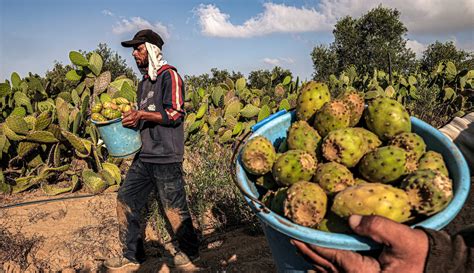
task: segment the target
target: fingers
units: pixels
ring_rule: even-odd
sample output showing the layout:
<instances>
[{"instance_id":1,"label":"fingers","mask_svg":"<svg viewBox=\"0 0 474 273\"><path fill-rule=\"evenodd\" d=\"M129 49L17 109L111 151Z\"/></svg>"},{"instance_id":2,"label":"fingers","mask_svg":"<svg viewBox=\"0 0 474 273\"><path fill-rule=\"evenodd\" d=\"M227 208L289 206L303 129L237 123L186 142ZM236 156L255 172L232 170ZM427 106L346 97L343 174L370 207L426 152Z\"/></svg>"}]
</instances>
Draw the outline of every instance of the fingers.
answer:
<instances>
[{"instance_id":1,"label":"fingers","mask_svg":"<svg viewBox=\"0 0 474 273\"><path fill-rule=\"evenodd\" d=\"M327 248L317 246L313 245L309 247L323 258L331 262L331 264L335 264L342 268L346 273L380 273L380 265L374 258L363 256L358 253L352 251Z\"/></svg>"},{"instance_id":2,"label":"fingers","mask_svg":"<svg viewBox=\"0 0 474 273\"><path fill-rule=\"evenodd\" d=\"M387 246L391 246L395 248L405 247L409 239L411 239L414 234L414 230L407 226L403 224L398 223L387 218L379 216L368 216L352 215L349 219L349 224L356 234L372 238L375 242L381 243Z\"/></svg>"},{"instance_id":3,"label":"fingers","mask_svg":"<svg viewBox=\"0 0 474 273\"><path fill-rule=\"evenodd\" d=\"M318 272L332 272L337 273L338 271L336 267L327 260L323 258L320 256L308 246L308 244L295 240L291 240L291 243L298 249L301 254L307 258L308 262L309 262L315 266L318 270Z\"/></svg>"}]
</instances>

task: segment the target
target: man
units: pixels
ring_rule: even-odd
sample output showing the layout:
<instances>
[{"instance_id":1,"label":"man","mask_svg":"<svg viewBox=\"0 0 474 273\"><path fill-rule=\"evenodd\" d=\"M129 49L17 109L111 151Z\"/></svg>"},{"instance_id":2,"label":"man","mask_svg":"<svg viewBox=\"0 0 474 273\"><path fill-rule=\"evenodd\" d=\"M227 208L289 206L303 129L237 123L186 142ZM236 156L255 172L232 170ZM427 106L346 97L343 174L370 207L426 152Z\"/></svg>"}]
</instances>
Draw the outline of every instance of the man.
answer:
<instances>
[{"instance_id":1,"label":"man","mask_svg":"<svg viewBox=\"0 0 474 273\"><path fill-rule=\"evenodd\" d=\"M186 199L184 184L182 165L184 151L184 137L183 120L185 113L183 108L185 91L182 79L175 68L167 64L162 57L161 50L164 43L160 36L151 30L147 29L136 33L132 40L122 42L123 47L133 47L133 56L139 69L143 73L143 78L138 86L137 99L138 110L132 110L123 114L122 125L130 127L138 127L141 133L142 145L140 152L136 155L124 181L119 190L117 200L117 212L119 223L119 234L123 249L123 257L116 258L106 261L105 266L110 269L137 269L143 260L143 250L140 223L140 213L147 201L149 194L156 189L167 219L173 230L169 232L174 242L164 247L169 254L169 266L182 266L190 263L198 258L198 237L193 226Z\"/></svg>"}]
</instances>

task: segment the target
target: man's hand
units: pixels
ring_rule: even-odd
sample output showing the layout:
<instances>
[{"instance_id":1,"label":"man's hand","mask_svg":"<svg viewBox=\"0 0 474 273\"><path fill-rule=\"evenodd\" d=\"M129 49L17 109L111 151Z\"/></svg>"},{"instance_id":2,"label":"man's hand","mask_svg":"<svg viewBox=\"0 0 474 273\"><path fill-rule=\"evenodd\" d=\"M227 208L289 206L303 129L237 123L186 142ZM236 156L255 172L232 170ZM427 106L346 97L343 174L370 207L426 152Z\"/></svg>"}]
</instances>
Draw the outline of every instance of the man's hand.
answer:
<instances>
[{"instance_id":1,"label":"man's hand","mask_svg":"<svg viewBox=\"0 0 474 273\"><path fill-rule=\"evenodd\" d=\"M292 242L304 256L310 260L320 272L324 272L373 273L377 272L392 273L402 272L407 273L423 273L429 246L427 235L422 230L412 229L407 226L379 216L364 216L354 215L349 218L349 224L356 234L368 237L379 243L383 244L384 247L378 259L368 257L352 251L331 249L308 244L294 240Z\"/></svg>"},{"instance_id":2,"label":"man's hand","mask_svg":"<svg viewBox=\"0 0 474 273\"><path fill-rule=\"evenodd\" d=\"M123 113L122 117L123 117L122 121L122 125L126 127L136 127L141 118L141 111L133 110L133 109L129 111L124 113Z\"/></svg>"}]
</instances>

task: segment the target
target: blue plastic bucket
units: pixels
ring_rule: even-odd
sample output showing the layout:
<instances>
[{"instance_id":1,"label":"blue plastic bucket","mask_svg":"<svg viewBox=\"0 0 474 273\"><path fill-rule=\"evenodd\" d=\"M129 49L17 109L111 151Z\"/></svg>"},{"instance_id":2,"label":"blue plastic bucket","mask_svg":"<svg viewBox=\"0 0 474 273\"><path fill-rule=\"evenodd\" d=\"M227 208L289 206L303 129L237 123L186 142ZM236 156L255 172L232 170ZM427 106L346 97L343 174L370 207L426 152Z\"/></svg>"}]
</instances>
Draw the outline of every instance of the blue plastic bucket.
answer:
<instances>
[{"instance_id":1,"label":"blue plastic bucket","mask_svg":"<svg viewBox=\"0 0 474 273\"><path fill-rule=\"evenodd\" d=\"M289 243L290 238L295 238L301 241L325 247L358 251L373 250L381 246L369 239L356 235L350 235L325 232L301 226L268 210L258 199L260 194L255 186L254 182L249 180L241 164L240 154L234 164L237 185L243 193L247 202L258 217L261 223L272 253L273 258L279 272L304 272L314 268L300 256L296 254L296 248ZM414 225L439 230L452 221L461 209L468 196L470 185L470 179L468 166L462 154L452 141L430 125L412 116L411 120L413 131L423 137L427 145L428 150L433 150L442 154L446 162L449 172L454 184L454 198L444 210L429 218ZM286 137L287 131L295 117L295 112L287 112L283 110L269 117L252 127L253 133L249 139L259 135L265 136L273 143L277 143Z\"/></svg>"},{"instance_id":2,"label":"blue plastic bucket","mask_svg":"<svg viewBox=\"0 0 474 273\"><path fill-rule=\"evenodd\" d=\"M92 119L92 122L97 128L100 134L100 136L104 142L109 153L113 157L123 158L128 157L134 154L139 151L142 145L140 133L138 129L129 128L122 126L122 118L118 118L109 121L101 122L97 122Z\"/></svg>"}]
</instances>

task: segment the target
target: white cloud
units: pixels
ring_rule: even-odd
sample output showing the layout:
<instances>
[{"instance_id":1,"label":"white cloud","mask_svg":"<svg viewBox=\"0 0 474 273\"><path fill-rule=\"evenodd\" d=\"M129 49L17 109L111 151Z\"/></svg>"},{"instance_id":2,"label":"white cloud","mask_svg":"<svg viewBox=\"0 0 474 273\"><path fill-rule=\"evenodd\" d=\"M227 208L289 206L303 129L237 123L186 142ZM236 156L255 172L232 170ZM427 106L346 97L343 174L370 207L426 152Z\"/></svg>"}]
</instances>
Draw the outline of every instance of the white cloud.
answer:
<instances>
[{"instance_id":1,"label":"white cloud","mask_svg":"<svg viewBox=\"0 0 474 273\"><path fill-rule=\"evenodd\" d=\"M146 20L140 17L133 17L129 19L123 19L117 22L115 26L113 26L112 33L119 34L135 32L142 29L151 29L158 33L164 40L168 39L170 37L168 29L166 26L159 22L153 24Z\"/></svg>"},{"instance_id":2,"label":"white cloud","mask_svg":"<svg viewBox=\"0 0 474 273\"><path fill-rule=\"evenodd\" d=\"M264 12L257 15L247 20L241 25L235 25L230 22L230 15L221 12L219 8L214 5L201 5L196 10L202 30L202 33L208 36L223 37L244 38L264 35L277 32L296 32L319 31L329 30L330 26L325 17L313 9L292 7L282 4L264 3Z\"/></svg>"},{"instance_id":3,"label":"white cloud","mask_svg":"<svg viewBox=\"0 0 474 273\"><path fill-rule=\"evenodd\" d=\"M113 17L115 16L115 14L108 10L102 10L102 14Z\"/></svg>"},{"instance_id":4,"label":"white cloud","mask_svg":"<svg viewBox=\"0 0 474 273\"><path fill-rule=\"evenodd\" d=\"M296 62L291 58L265 58L261 61L264 62L266 64L268 64L274 66L280 66L286 63L287 64L292 64Z\"/></svg>"},{"instance_id":5,"label":"white cloud","mask_svg":"<svg viewBox=\"0 0 474 273\"><path fill-rule=\"evenodd\" d=\"M381 4L386 7L395 8L401 12L401 19L407 27L410 33L427 34L442 34L472 30L474 26L474 5L472 0L453 0L449 1L443 0L321 0L316 8L296 7L268 2L263 4L264 11L252 17L239 25L233 24L231 20L231 15L223 12L215 5L201 5L195 9L201 27L201 31L204 35L216 37L246 38L265 35L280 32L288 33L328 31L332 29L337 20L347 15L357 17L376 7Z\"/></svg>"},{"instance_id":6,"label":"white cloud","mask_svg":"<svg viewBox=\"0 0 474 273\"><path fill-rule=\"evenodd\" d=\"M415 40L407 40L406 47L409 48L415 53L417 58L420 58L422 55L424 50L426 50L427 46L427 45L421 43Z\"/></svg>"}]
</instances>

